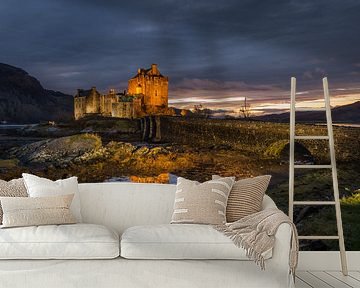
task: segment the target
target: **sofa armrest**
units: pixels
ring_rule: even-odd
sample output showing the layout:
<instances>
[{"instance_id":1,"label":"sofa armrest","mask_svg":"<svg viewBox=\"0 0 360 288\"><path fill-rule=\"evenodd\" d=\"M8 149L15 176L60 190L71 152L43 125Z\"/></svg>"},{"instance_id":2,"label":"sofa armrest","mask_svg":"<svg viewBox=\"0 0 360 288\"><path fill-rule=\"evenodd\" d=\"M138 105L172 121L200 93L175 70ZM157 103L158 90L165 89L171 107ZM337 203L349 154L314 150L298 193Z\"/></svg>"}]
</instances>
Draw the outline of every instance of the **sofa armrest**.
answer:
<instances>
[{"instance_id":1,"label":"sofa armrest","mask_svg":"<svg viewBox=\"0 0 360 288\"><path fill-rule=\"evenodd\" d=\"M289 262L291 243L291 225L287 223L284 223L279 226L277 231L275 235L275 241L272 255L271 259L266 260L265 264L266 266L266 270L276 277L279 283L279 287L295 287L294 279L290 272ZM265 195L263 201L262 206L262 210L277 208L275 202L267 195ZM286 284L283 282L286 281Z\"/></svg>"},{"instance_id":2,"label":"sofa armrest","mask_svg":"<svg viewBox=\"0 0 360 288\"><path fill-rule=\"evenodd\" d=\"M275 242L273 250L273 256L271 260L277 264L275 265L280 265L285 267L289 270L289 256L291 244L291 228L290 224L286 223L282 223L279 227L275 235Z\"/></svg>"},{"instance_id":3,"label":"sofa armrest","mask_svg":"<svg viewBox=\"0 0 360 288\"><path fill-rule=\"evenodd\" d=\"M262 210L274 208L278 208L277 207L275 203L268 195L264 195L263 201L262 204Z\"/></svg>"},{"instance_id":4,"label":"sofa armrest","mask_svg":"<svg viewBox=\"0 0 360 288\"><path fill-rule=\"evenodd\" d=\"M275 235L275 242L273 250L273 255L271 259L269 259L269 266L275 265L276 266L281 265L279 266L285 267L289 270L289 256L291 244L291 227L288 223L284 223L279 226L277 231ZM267 195L265 195L263 201L262 206L262 210L272 209L277 207L274 201Z\"/></svg>"},{"instance_id":5,"label":"sofa armrest","mask_svg":"<svg viewBox=\"0 0 360 288\"><path fill-rule=\"evenodd\" d=\"M290 275L289 260L291 244L291 228L290 224L286 223L282 223L279 227L275 236L275 242L273 250L272 258L266 261L266 270L275 272L272 275L283 275L284 278L278 279L280 283L285 280L287 281L287 287L295 287L292 275Z\"/></svg>"}]
</instances>

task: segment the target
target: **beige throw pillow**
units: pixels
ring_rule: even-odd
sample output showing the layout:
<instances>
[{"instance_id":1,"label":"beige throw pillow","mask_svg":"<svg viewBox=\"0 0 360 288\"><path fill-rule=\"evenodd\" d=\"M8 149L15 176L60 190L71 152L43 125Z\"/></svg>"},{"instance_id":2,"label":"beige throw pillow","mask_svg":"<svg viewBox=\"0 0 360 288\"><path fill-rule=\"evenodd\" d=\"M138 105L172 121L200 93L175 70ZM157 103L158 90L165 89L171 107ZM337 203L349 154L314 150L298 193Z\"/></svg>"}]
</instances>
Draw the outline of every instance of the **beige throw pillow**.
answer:
<instances>
[{"instance_id":1,"label":"beige throw pillow","mask_svg":"<svg viewBox=\"0 0 360 288\"><path fill-rule=\"evenodd\" d=\"M185 179L186 178L179 177L177 181L177 187L174 206L174 210L171 223L187 223L210 224L222 224L226 222L226 206L229 194L233 184L234 180L228 177L209 181L202 183Z\"/></svg>"},{"instance_id":2,"label":"beige throw pillow","mask_svg":"<svg viewBox=\"0 0 360 288\"><path fill-rule=\"evenodd\" d=\"M231 190L229 197L228 197L226 218L228 222L234 222L244 217L260 211L261 211L263 199L271 178L271 175L265 175L252 178L242 179L234 183ZM212 179L219 179L221 176L213 175Z\"/></svg>"},{"instance_id":3,"label":"beige throw pillow","mask_svg":"<svg viewBox=\"0 0 360 288\"><path fill-rule=\"evenodd\" d=\"M67 195L44 197L0 197L0 199L3 209L3 227L32 226L58 224L64 224L77 223L69 208L71 204L74 194L69 194Z\"/></svg>"},{"instance_id":4,"label":"beige throw pillow","mask_svg":"<svg viewBox=\"0 0 360 288\"><path fill-rule=\"evenodd\" d=\"M24 182L23 178L18 178L20 179L14 179L10 181L8 181L0 180L0 197L26 197L28 196L26 188L24 184ZM0 204L0 224L2 223L3 213L1 203Z\"/></svg>"}]
</instances>

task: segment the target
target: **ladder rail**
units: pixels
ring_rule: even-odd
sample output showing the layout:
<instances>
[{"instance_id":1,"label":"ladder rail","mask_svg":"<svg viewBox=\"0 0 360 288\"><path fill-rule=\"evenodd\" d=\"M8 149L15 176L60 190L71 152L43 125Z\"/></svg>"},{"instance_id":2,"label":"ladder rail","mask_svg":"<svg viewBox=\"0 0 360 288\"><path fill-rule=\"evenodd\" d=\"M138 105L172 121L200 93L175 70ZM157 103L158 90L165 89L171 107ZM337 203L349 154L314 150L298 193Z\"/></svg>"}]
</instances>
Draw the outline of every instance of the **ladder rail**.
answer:
<instances>
[{"instance_id":1,"label":"ladder rail","mask_svg":"<svg viewBox=\"0 0 360 288\"><path fill-rule=\"evenodd\" d=\"M323 78L323 83L324 95L326 111L327 127L329 139L330 157L332 168L333 192L334 192L335 206L337 226L338 233L339 239L339 246L341 261L343 275L347 275L348 273L347 266L346 253L344 241L341 212L339 197L338 179L337 172L334 141L331 110L329 91L328 82L327 77Z\"/></svg>"},{"instance_id":2,"label":"ladder rail","mask_svg":"<svg viewBox=\"0 0 360 288\"><path fill-rule=\"evenodd\" d=\"M290 117L290 154L289 152L290 157L289 162L290 162L289 169L289 210L288 208L289 213L289 217L293 222L293 210L294 204L293 206L294 196L294 169L295 161L294 156L295 134L295 106L296 84L296 78L292 76L291 81L291 96Z\"/></svg>"}]
</instances>

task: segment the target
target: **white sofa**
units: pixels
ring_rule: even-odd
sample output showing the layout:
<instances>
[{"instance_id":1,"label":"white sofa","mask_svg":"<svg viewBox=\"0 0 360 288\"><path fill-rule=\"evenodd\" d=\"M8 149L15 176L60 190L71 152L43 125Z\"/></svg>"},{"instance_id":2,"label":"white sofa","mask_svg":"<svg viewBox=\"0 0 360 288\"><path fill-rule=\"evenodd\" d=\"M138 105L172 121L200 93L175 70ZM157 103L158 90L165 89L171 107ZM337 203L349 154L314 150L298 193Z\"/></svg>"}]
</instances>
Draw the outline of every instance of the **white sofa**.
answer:
<instances>
[{"instance_id":1,"label":"white sofa","mask_svg":"<svg viewBox=\"0 0 360 288\"><path fill-rule=\"evenodd\" d=\"M189 252L186 247L182 256L176 253L172 245L161 247L162 243L151 244L153 237L159 234L152 231L168 231L175 194L176 185L121 183L79 184L81 208L83 224L18 228L0 229L0 258L17 258L0 260L0 288L34 287L38 288L75 287L97 288L114 287L146 287L161 288L182 287L186 288L197 287L238 287L294 287L288 264L291 232L289 224L282 224L278 229L275 246L266 263L266 270L262 271L253 261L243 260L240 252L236 255L239 248L230 247L227 240L221 239L226 245L220 249L225 249L226 259L212 260L207 259L187 260ZM210 258L219 258L217 246L209 252L207 247L196 244L192 249L199 252L193 257L204 258L203 253L212 253ZM121 248L121 255L130 258L141 258L136 260L119 257L119 238L127 228L140 225L145 226L126 230ZM263 209L275 207L274 202L266 195L263 204ZM45 257L38 253L40 243L46 246ZM191 239L201 238L201 235L190 236L192 227L184 229ZM88 231L95 231L96 236L89 235ZM83 251L77 258L76 251ZM203 227L201 231L207 231L209 227ZM141 242L140 249L134 244ZM65 258L63 259L40 259L42 258ZM170 254L172 259L163 259ZM142 237L142 241L136 241L137 237ZM60 257L64 255L71 255L71 257ZM153 258L158 255L159 261ZM148 225L154 225L150 230ZM223 237L219 234L215 237Z\"/></svg>"}]
</instances>

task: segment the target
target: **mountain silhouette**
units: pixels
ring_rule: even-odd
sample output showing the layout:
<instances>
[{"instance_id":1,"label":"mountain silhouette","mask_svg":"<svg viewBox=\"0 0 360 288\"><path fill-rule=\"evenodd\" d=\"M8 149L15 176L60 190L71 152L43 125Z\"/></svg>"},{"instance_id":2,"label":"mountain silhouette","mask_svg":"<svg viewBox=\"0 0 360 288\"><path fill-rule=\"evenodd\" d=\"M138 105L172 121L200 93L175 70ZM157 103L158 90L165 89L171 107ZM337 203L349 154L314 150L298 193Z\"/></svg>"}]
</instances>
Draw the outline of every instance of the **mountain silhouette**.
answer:
<instances>
[{"instance_id":1,"label":"mountain silhouette","mask_svg":"<svg viewBox=\"0 0 360 288\"><path fill-rule=\"evenodd\" d=\"M72 119L73 115L73 96L65 94L60 92L44 89L40 83L36 78L31 76L25 71L19 68L5 64L0 63L0 121L5 121L11 123L35 123L43 121L66 121Z\"/></svg>"},{"instance_id":2,"label":"mountain silhouette","mask_svg":"<svg viewBox=\"0 0 360 288\"><path fill-rule=\"evenodd\" d=\"M360 123L360 100L351 104L336 107L332 109L332 119L334 123ZM326 116L325 112L321 111L305 111L303 112L296 112L296 122L326 122ZM255 119L266 121L281 122L285 122L285 123L289 122L290 116L290 112L278 114L272 114L256 117Z\"/></svg>"}]
</instances>

